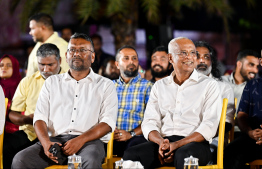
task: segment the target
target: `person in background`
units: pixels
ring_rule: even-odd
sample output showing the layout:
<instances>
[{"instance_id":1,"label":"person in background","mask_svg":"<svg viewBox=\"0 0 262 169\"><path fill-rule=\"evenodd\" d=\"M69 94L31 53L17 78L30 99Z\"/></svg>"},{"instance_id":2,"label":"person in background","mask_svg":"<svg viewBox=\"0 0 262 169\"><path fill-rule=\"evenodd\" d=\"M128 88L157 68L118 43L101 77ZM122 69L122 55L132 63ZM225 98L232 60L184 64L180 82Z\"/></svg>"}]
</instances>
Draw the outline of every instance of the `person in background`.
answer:
<instances>
[{"instance_id":1,"label":"person in background","mask_svg":"<svg viewBox=\"0 0 262 169\"><path fill-rule=\"evenodd\" d=\"M70 38L71 37L73 33L71 28L67 27L65 28L63 28L61 32L61 36L65 41L69 42Z\"/></svg>"},{"instance_id":2,"label":"person in background","mask_svg":"<svg viewBox=\"0 0 262 169\"><path fill-rule=\"evenodd\" d=\"M29 76L33 74L38 71L38 66L36 54L39 47L44 43L51 43L56 45L60 51L61 61L61 66L64 71L66 71L70 68L66 62L65 54L67 50L67 46L68 44L65 40L58 36L58 33L54 31L54 25L52 17L47 14L41 13L39 13L34 15L29 18L30 23L29 24L30 31L29 33L32 37L34 41L36 44L30 55L28 59L27 76Z\"/></svg>"},{"instance_id":3,"label":"person in background","mask_svg":"<svg viewBox=\"0 0 262 169\"><path fill-rule=\"evenodd\" d=\"M97 34L95 34L91 36L91 38L94 44L95 60L92 64L92 68L95 73L98 73L99 69L101 66L104 60L109 57L113 57L113 56L107 53L102 50L103 41L101 36Z\"/></svg>"},{"instance_id":4,"label":"person in background","mask_svg":"<svg viewBox=\"0 0 262 169\"><path fill-rule=\"evenodd\" d=\"M252 50L240 50L237 56L236 66L235 71L231 73L232 74L226 76L222 76L222 80L229 83L233 89L234 93L234 97L237 98L237 103L236 110L238 110L238 106L242 95L243 90L247 82L248 81L255 78L258 72L259 61L259 57L260 57L258 53ZM234 138L237 138L240 134L240 130L239 130L237 118L236 118L235 122L234 131Z\"/></svg>"},{"instance_id":5,"label":"person in background","mask_svg":"<svg viewBox=\"0 0 262 169\"><path fill-rule=\"evenodd\" d=\"M8 110L10 106L17 87L21 79L21 76L19 70L19 63L17 59L14 56L5 54L0 59L0 84L2 87L6 98L8 98L8 107L6 113L7 120L5 123L5 136L9 135L7 134L9 133L13 133L19 129L19 126L14 124L9 121L8 116Z\"/></svg>"},{"instance_id":6,"label":"person in background","mask_svg":"<svg viewBox=\"0 0 262 169\"><path fill-rule=\"evenodd\" d=\"M35 131L33 127L33 119L36 105L39 94L42 87L46 79L52 75L65 72L60 68L61 59L59 54L59 50L55 44L45 43L39 47L37 51L38 69L39 71L30 76L23 78L19 84L14 95L10 109L9 116L10 121L15 124L20 126L18 131L8 135L5 135L4 139L3 152L4 168L7 169L11 168L12 160L16 153L25 148L32 145L38 140ZM24 112L24 114L21 113Z\"/></svg>"},{"instance_id":7,"label":"person in background","mask_svg":"<svg viewBox=\"0 0 262 169\"><path fill-rule=\"evenodd\" d=\"M228 101L227 110L226 114L225 135L225 145L229 144L228 143L228 133L234 125L234 118L235 110L234 99L234 95L233 90L229 83L225 82L222 82L221 76L218 67L218 63L216 54L212 46L206 42L202 41L193 42L195 43L197 54L197 61L196 70L201 73L209 77L214 79L218 82L220 89L222 100L227 97ZM218 137L216 137L212 139L211 148L212 156L212 160L213 164L216 164L217 160L217 155Z\"/></svg>"},{"instance_id":8,"label":"person in background","mask_svg":"<svg viewBox=\"0 0 262 169\"><path fill-rule=\"evenodd\" d=\"M156 81L161 79L169 75L173 70L171 63L169 61L167 48L163 46L158 46L153 50L151 58L151 72L153 77L151 80L151 82L155 83Z\"/></svg>"},{"instance_id":9,"label":"person in background","mask_svg":"<svg viewBox=\"0 0 262 169\"><path fill-rule=\"evenodd\" d=\"M109 57L105 59L101 67L100 68L101 75L108 78L112 80L118 79L120 74L119 68L118 70L115 64L115 58L113 57Z\"/></svg>"},{"instance_id":10,"label":"person in background","mask_svg":"<svg viewBox=\"0 0 262 169\"><path fill-rule=\"evenodd\" d=\"M241 135L235 139L225 148L224 153L224 169L248 169L251 167L246 165L246 163L262 158L262 116L261 112L262 110L261 106L262 100L262 77L257 79L253 79L248 81L243 91L241 99L239 105L237 116L238 121L238 125L241 131Z\"/></svg>"},{"instance_id":11,"label":"person in background","mask_svg":"<svg viewBox=\"0 0 262 169\"><path fill-rule=\"evenodd\" d=\"M123 152L130 147L147 141L142 134L141 125L144 115L144 113L149 97L151 89L153 84L145 79L142 78L138 72L139 63L138 56L136 51L133 47L129 46L124 46L119 48L116 55L116 65L120 72L120 78L114 81L118 96L118 107L117 126L115 130L114 137L114 145L113 154L123 157Z\"/></svg>"}]
</instances>

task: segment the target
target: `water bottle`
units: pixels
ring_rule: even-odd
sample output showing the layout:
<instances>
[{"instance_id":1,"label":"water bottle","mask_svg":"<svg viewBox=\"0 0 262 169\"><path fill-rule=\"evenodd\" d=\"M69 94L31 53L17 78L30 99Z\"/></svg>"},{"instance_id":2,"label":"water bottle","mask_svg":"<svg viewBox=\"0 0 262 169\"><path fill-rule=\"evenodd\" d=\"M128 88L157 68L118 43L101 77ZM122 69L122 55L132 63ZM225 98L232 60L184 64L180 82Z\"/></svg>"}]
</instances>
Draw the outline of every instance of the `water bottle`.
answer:
<instances>
[{"instance_id":1,"label":"water bottle","mask_svg":"<svg viewBox=\"0 0 262 169\"><path fill-rule=\"evenodd\" d=\"M82 169L81 156L80 156L73 154L72 156L68 156L68 169Z\"/></svg>"},{"instance_id":2,"label":"water bottle","mask_svg":"<svg viewBox=\"0 0 262 169\"><path fill-rule=\"evenodd\" d=\"M189 157L184 159L184 169L198 169L198 158L195 158L192 156Z\"/></svg>"}]
</instances>

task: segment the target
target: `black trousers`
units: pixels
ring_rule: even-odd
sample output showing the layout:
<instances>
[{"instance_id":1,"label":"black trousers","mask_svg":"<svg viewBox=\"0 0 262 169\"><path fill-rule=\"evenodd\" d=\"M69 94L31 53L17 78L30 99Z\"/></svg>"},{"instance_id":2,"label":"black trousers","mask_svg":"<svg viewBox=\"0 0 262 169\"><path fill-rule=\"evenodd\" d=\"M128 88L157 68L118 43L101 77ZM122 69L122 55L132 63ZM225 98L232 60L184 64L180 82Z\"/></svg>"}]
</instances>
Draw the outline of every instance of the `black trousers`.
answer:
<instances>
[{"instance_id":1,"label":"black trousers","mask_svg":"<svg viewBox=\"0 0 262 169\"><path fill-rule=\"evenodd\" d=\"M130 139L131 140L125 141L114 141L113 150L113 154L118 156L119 157L123 157L124 151L131 147L142 143L147 142L147 141L144 137L143 135L137 135L139 136L135 136Z\"/></svg>"},{"instance_id":2,"label":"black trousers","mask_svg":"<svg viewBox=\"0 0 262 169\"><path fill-rule=\"evenodd\" d=\"M20 151L32 145L38 141L38 139L33 140L35 141L30 141L27 136L27 135L22 129L11 134L9 133L5 133L4 135L3 154L3 165L4 169L10 169L11 167L12 161L15 155Z\"/></svg>"},{"instance_id":3,"label":"black trousers","mask_svg":"<svg viewBox=\"0 0 262 169\"><path fill-rule=\"evenodd\" d=\"M184 158L186 158L190 156L191 155L199 159L199 166L203 166L207 164L211 158L211 154L209 144L206 140L205 142L192 142L188 144L181 147L174 151L174 160L173 164L166 164L169 166L174 166L178 169L183 169L184 167ZM158 144L151 142L147 142L136 146L134 146L125 151L124 154L123 159L125 160L140 161L142 165L143 165L145 169L149 169L159 167L161 166L160 162L158 158L158 151L159 147ZM170 142L174 142L180 140L184 138L183 136L168 136L170 137L166 137Z\"/></svg>"},{"instance_id":4,"label":"black trousers","mask_svg":"<svg viewBox=\"0 0 262 169\"><path fill-rule=\"evenodd\" d=\"M246 163L253 161L257 159L262 159L262 145L257 145L255 140L252 139L247 135L243 133L242 134L242 135L237 138L225 148L224 153L224 169L242 169L249 168L249 166L245 166Z\"/></svg>"}]
</instances>

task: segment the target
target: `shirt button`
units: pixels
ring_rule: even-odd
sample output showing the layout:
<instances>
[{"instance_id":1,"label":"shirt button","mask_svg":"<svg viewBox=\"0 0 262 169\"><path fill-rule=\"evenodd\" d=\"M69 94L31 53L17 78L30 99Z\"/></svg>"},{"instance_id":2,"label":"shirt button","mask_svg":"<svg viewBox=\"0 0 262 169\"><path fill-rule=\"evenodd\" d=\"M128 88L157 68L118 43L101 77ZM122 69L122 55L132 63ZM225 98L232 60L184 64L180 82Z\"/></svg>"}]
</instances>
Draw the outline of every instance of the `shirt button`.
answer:
<instances>
[{"instance_id":1,"label":"shirt button","mask_svg":"<svg viewBox=\"0 0 262 169\"><path fill-rule=\"evenodd\" d=\"M71 130L70 132L72 132Z\"/></svg>"},{"instance_id":2,"label":"shirt button","mask_svg":"<svg viewBox=\"0 0 262 169\"><path fill-rule=\"evenodd\" d=\"M76 108L73 109L76 110Z\"/></svg>"},{"instance_id":3,"label":"shirt button","mask_svg":"<svg viewBox=\"0 0 262 169\"><path fill-rule=\"evenodd\" d=\"M71 121L74 122L74 120Z\"/></svg>"},{"instance_id":4,"label":"shirt button","mask_svg":"<svg viewBox=\"0 0 262 169\"><path fill-rule=\"evenodd\" d=\"M77 83L79 83L78 81Z\"/></svg>"},{"instance_id":5,"label":"shirt button","mask_svg":"<svg viewBox=\"0 0 262 169\"><path fill-rule=\"evenodd\" d=\"M76 96L77 98L77 95Z\"/></svg>"}]
</instances>

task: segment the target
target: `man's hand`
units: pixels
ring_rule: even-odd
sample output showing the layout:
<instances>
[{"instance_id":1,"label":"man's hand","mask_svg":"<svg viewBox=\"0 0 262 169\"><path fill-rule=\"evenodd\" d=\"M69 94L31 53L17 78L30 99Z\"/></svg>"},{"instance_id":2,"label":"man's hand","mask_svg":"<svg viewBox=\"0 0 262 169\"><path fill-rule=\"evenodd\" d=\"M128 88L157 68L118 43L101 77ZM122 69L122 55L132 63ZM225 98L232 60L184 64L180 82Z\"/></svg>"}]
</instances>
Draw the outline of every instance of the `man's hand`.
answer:
<instances>
[{"instance_id":1,"label":"man's hand","mask_svg":"<svg viewBox=\"0 0 262 169\"><path fill-rule=\"evenodd\" d=\"M121 130L116 128L114 132L114 140L119 141L126 141L132 138L131 134L128 132L124 130Z\"/></svg>"},{"instance_id":2,"label":"man's hand","mask_svg":"<svg viewBox=\"0 0 262 169\"><path fill-rule=\"evenodd\" d=\"M56 143L60 146L62 146L62 144L57 142L50 142L52 141L48 142L44 144L42 144L43 148L44 148L44 152L48 158L49 158L56 163L58 163L57 157L53 156L53 154L49 152L49 150L51 147L52 146Z\"/></svg>"},{"instance_id":3,"label":"man's hand","mask_svg":"<svg viewBox=\"0 0 262 169\"><path fill-rule=\"evenodd\" d=\"M170 148L170 144L168 139L164 139L160 142L159 147L159 154L158 156L161 164L163 165L165 163L165 159L169 159L170 158L166 156L165 153L169 151Z\"/></svg>"},{"instance_id":4,"label":"man's hand","mask_svg":"<svg viewBox=\"0 0 262 169\"><path fill-rule=\"evenodd\" d=\"M64 153L64 154L69 156L74 154L78 152L82 147L85 143L80 139L78 138L80 137L76 137L72 139L67 141L64 145L62 149Z\"/></svg>"}]
</instances>

